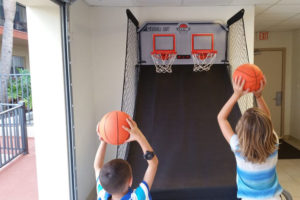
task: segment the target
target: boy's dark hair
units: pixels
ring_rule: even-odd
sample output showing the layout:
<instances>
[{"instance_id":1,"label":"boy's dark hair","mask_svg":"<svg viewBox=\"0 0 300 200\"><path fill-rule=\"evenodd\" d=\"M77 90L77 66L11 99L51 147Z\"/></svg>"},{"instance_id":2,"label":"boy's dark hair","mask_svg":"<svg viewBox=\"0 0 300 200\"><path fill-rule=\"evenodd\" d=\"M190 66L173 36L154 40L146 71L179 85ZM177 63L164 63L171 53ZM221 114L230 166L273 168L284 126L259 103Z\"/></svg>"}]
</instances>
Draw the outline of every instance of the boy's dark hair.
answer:
<instances>
[{"instance_id":1,"label":"boy's dark hair","mask_svg":"<svg viewBox=\"0 0 300 200\"><path fill-rule=\"evenodd\" d=\"M124 190L128 189L128 185L127 185L129 180L132 176L132 170L130 165L127 161L120 159L114 159L104 164L100 171L99 179L101 184L105 191L106 191L111 194L116 194L124 192Z\"/></svg>"}]
</instances>

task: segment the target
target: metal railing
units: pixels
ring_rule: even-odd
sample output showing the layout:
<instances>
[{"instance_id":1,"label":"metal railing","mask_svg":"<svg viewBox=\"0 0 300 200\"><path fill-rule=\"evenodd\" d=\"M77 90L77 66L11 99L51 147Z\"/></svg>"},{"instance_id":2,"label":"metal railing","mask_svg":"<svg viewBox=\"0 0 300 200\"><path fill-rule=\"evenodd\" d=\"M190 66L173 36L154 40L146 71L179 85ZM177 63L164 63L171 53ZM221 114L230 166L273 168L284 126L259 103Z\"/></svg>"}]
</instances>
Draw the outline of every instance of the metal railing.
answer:
<instances>
[{"instance_id":1,"label":"metal railing","mask_svg":"<svg viewBox=\"0 0 300 200\"><path fill-rule=\"evenodd\" d=\"M0 104L0 105L4 111L0 112L0 168L2 167L18 156L22 154L28 154L28 148L27 131L25 113L25 102L21 102L18 104Z\"/></svg>"},{"instance_id":2,"label":"metal railing","mask_svg":"<svg viewBox=\"0 0 300 200\"><path fill-rule=\"evenodd\" d=\"M9 104L15 104L19 102L20 101L24 101L25 103L26 119L27 125L33 125L33 118L32 105L31 84L31 79L30 74L12 74L6 75L0 74L0 103ZM1 112L3 110L1 109L0 109Z\"/></svg>"}]
</instances>

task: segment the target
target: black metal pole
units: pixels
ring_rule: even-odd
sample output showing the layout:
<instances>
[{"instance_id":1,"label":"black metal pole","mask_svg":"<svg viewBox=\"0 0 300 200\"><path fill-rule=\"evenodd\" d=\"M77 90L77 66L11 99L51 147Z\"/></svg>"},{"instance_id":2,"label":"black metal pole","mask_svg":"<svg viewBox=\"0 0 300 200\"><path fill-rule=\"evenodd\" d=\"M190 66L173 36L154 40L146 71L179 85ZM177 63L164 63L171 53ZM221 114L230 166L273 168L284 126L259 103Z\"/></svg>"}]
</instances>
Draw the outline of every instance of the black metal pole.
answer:
<instances>
[{"instance_id":1,"label":"black metal pole","mask_svg":"<svg viewBox=\"0 0 300 200\"><path fill-rule=\"evenodd\" d=\"M242 9L238 12L227 21L227 26L230 26L231 25L240 19L243 18L245 10L243 9Z\"/></svg>"},{"instance_id":2,"label":"black metal pole","mask_svg":"<svg viewBox=\"0 0 300 200\"><path fill-rule=\"evenodd\" d=\"M21 106L20 109L20 114L19 112L20 118L21 124L20 122L21 130L21 135L23 151L23 154L28 154L28 146L27 129L26 118L25 107L25 103L24 101L20 101L18 104Z\"/></svg>"}]
</instances>

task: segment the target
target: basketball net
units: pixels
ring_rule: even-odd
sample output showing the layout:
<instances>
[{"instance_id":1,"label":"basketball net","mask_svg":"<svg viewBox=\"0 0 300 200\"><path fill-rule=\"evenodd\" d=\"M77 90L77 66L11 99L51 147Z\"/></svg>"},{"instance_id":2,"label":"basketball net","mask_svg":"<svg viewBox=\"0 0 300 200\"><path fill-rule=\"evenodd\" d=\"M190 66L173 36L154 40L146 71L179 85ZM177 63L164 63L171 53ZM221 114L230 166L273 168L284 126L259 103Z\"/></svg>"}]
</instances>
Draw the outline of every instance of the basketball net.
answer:
<instances>
[{"instance_id":1,"label":"basketball net","mask_svg":"<svg viewBox=\"0 0 300 200\"><path fill-rule=\"evenodd\" d=\"M193 71L197 72L208 71L209 71L211 67L214 63L214 61L217 55L217 53L216 51L206 52L197 51L192 53L193 63L194 61L194 66Z\"/></svg>"},{"instance_id":2,"label":"basketball net","mask_svg":"<svg viewBox=\"0 0 300 200\"><path fill-rule=\"evenodd\" d=\"M157 74L158 73L172 73L172 66L176 58L176 52L171 52L169 53L152 53L151 56L155 65Z\"/></svg>"}]
</instances>

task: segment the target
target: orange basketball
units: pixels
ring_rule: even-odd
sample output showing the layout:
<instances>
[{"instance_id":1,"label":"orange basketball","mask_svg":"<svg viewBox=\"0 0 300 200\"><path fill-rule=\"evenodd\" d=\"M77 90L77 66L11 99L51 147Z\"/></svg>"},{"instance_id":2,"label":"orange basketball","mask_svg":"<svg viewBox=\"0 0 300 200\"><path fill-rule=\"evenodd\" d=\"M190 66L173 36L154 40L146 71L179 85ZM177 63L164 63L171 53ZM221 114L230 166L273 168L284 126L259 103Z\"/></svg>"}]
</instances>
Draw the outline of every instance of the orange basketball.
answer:
<instances>
[{"instance_id":1,"label":"orange basketball","mask_svg":"<svg viewBox=\"0 0 300 200\"><path fill-rule=\"evenodd\" d=\"M121 127L124 126L130 128L126 120L128 118L130 118L130 116L124 112L118 111L113 111L104 115L98 125L97 130L98 134L100 134L99 136L103 138L104 141L110 144L117 145L123 144L129 137L129 133Z\"/></svg>"},{"instance_id":2,"label":"orange basketball","mask_svg":"<svg viewBox=\"0 0 300 200\"><path fill-rule=\"evenodd\" d=\"M240 76L245 80L245 84L244 85L243 90L245 90L249 89L249 92L257 91L260 87L260 83L262 79L263 81L263 73L258 66L257 66L253 64L242 64L244 65L240 65L235 71L233 75L233 79Z\"/></svg>"}]
</instances>

